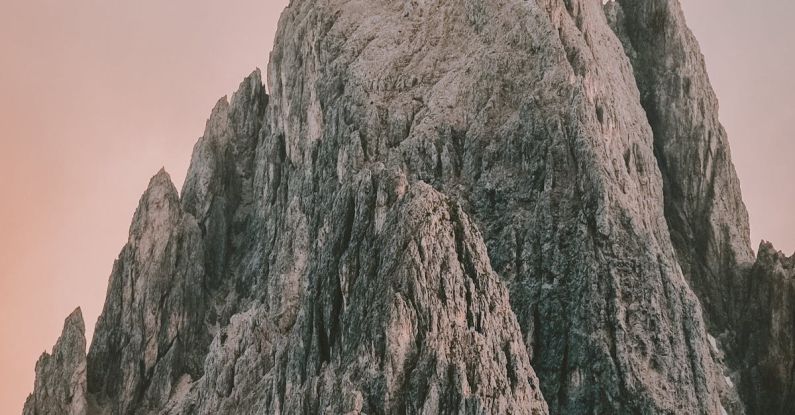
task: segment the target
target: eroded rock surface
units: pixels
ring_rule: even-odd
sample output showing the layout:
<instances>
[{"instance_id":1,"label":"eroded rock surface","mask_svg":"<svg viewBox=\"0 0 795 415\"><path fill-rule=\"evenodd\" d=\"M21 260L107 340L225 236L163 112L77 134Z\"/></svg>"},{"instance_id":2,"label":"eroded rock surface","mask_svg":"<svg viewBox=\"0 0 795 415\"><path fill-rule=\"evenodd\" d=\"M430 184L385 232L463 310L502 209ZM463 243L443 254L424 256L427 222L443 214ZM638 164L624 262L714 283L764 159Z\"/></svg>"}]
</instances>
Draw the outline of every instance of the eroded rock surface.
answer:
<instances>
[{"instance_id":1,"label":"eroded rock surface","mask_svg":"<svg viewBox=\"0 0 795 415\"><path fill-rule=\"evenodd\" d=\"M189 391L187 400L172 413L366 413L546 413L546 408L508 301L507 291L491 268L480 235L464 213L429 186L421 183L410 185L398 174L364 171L332 196L329 212L320 219L309 251L299 253L315 260L306 261L300 276L309 279L294 298L275 298L269 290L290 294L283 281L276 281L247 306L246 312L235 315L214 341L208 357L206 375ZM292 266L282 270L296 273Z\"/></svg>"},{"instance_id":2,"label":"eroded rock surface","mask_svg":"<svg viewBox=\"0 0 795 415\"><path fill-rule=\"evenodd\" d=\"M462 413L575 414L601 413L698 414L743 413L734 383L750 391L757 379L792 380L771 359L792 356L787 344L769 346L787 326L787 307L776 305L739 313L732 304L753 280L779 287L788 266L751 268L746 215L700 55L673 2L622 2L624 9L590 0L435 0L431 1L293 0L282 15L268 72L269 96L258 70L246 79L232 98L219 100L195 149L181 196L164 171L153 177L135 215L128 242L116 262L87 362L87 401L96 402L96 414ZM770 323L759 342L730 348L735 335L710 336L708 329L737 333L763 315ZM662 57L648 51L647 45L659 45ZM39 382L55 382L47 371Z\"/></svg>"},{"instance_id":3,"label":"eroded rock surface","mask_svg":"<svg viewBox=\"0 0 795 415\"><path fill-rule=\"evenodd\" d=\"M795 410L792 399L784 403L791 394L794 361L791 351L795 346L790 335L795 312L789 304L792 292L787 287L786 272L776 271L776 263L784 265L787 261L767 244L762 244L755 266L749 238L748 215L742 200L740 186L731 158L726 134L718 119L718 102L709 81L703 57L696 40L686 24L679 2L674 0L620 0L606 4L606 12L633 65L643 104L654 132L655 152L665 183L665 212L674 245L684 272L699 297L716 344L725 354L734 375L725 379L731 387L738 382L749 414L787 414Z\"/></svg>"},{"instance_id":4,"label":"eroded rock surface","mask_svg":"<svg viewBox=\"0 0 795 415\"><path fill-rule=\"evenodd\" d=\"M630 64L597 2L442 1L405 3L337 1L322 4L298 0L284 13L271 63L271 82L274 133L286 137L285 157L299 165L315 159L313 175L341 180L374 160L401 167L410 181L423 180L460 201L482 229L495 270L510 283L512 302L550 409L556 413L611 412L719 412L724 369L713 360L697 300L686 284L674 253L663 212L663 184L653 151L653 135L640 100Z\"/></svg>"},{"instance_id":5,"label":"eroded rock surface","mask_svg":"<svg viewBox=\"0 0 795 415\"><path fill-rule=\"evenodd\" d=\"M45 353L40 357L36 365L36 381L33 393L28 397L23 410L23 415L88 415L88 405L86 381L86 349L85 328L81 310L77 308L65 321L62 333L54 347L51 354Z\"/></svg>"},{"instance_id":6,"label":"eroded rock surface","mask_svg":"<svg viewBox=\"0 0 795 415\"><path fill-rule=\"evenodd\" d=\"M205 315L208 311L203 262L204 250L201 232L195 218L181 210L179 196L167 173L161 170L151 181L139 204L130 229L130 238L114 265L109 284L105 307L99 319L88 356L88 388L103 408L111 413L123 414L157 410L169 400L171 385L183 375L195 378L201 377L202 364L209 338Z\"/></svg>"},{"instance_id":7,"label":"eroded rock surface","mask_svg":"<svg viewBox=\"0 0 795 415\"><path fill-rule=\"evenodd\" d=\"M121 414L172 413L507 413L543 414L548 413L503 282L493 271L480 233L457 203L420 181L409 181L401 170L376 162L343 179L313 173L313 163L298 164L289 162L284 138L272 133L268 100L258 71L245 80L230 101L219 101L196 148L181 199L166 173L161 171L151 181L135 215L128 242L112 272L107 302L89 353L88 386L102 413Z\"/></svg>"},{"instance_id":8,"label":"eroded rock surface","mask_svg":"<svg viewBox=\"0 0 795 415\"><path fill-rule=\"evenodd\" d=\"M686 25L679 2L670 0L620 0L609 5L608 10L633 64L643 104L654 132L655 153L665 182L666 217L683 270L699 296L712 324L720 331L725 330L732 320L733 294L733 274L737 273L739 264L751 264L754 260L749 237L748 215L741 197L740 185L731 158L727 136L718 119L718 102L709 81L704 60L696 40Z\"/></svg>"},{"instance_id":9,"label":"eroded rock surface","mask_svg":"<svg viewBox=\"0 0 795 415\"><path fill-rule=\"evenodd\" d=\"M795 408L795 318L795 256L787 257L777 250L769 243L761 243L756 263L748 272L748 278L744 281L742 302L743 315L737 329L742 335L738 337L736 349L740 352L737 365L739 375L733 378L739 382L749 413L760 414L791 414Z\"/></svg>"}]
</instances>

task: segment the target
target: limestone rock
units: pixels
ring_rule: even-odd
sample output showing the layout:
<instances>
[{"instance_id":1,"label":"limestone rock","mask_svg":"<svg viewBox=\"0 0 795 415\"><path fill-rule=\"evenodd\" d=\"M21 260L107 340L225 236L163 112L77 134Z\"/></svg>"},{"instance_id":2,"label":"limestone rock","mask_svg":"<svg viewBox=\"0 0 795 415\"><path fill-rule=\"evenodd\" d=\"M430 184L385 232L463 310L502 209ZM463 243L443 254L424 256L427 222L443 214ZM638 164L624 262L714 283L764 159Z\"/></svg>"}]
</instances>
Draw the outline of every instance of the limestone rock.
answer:
<instances>
[{"instance_id":1,"label":"limestone rock","mask_svg":"<svg viewBox=\"0 0 795 415\"><path fill-rule=\"evenodd\" d=\"M183 374L197 379L202 373L202 364L210 338L205 322L207 296L205 290L204 249L198 224L191 215L182 211L178 194L167 173L161 170L151 181L139 204L131 225L129 241L114 264L109 284L105 306L96 326L95 333L88 355L88 388L103 409L114 414L140 413L155 411L168 401L172 386Z\"/></svg>"},{"instance_id":2,"label":"limestone rock","mask_svg":"<svg viewBox=\"0 0 795 415\"><path fill-rule=\"evenodd\" d=\"M643 104L654 132L656 154L665 182L666 216L683 270L699 296L711 322L717 330L723 331L732 319L731 276L737 269L737 264L751 264L754 260L750 245L748 215L741 197L740 185L731 158L727 136L718 119L718 102L710 83L698 43L686 25L682 11L677 1L665 0L621 0L611 5L621 22L615 23L633 64Z\"/></svg>"},{"instance_id":3,"label":"limestone rock","mask_svg":"<svg viewBox=\"0 0 795 415\"><path fill-rule=\"evenodd\" d=\"M228 103L221 99L208 122L206 133L197 145L180 201L164 172L153 178L135 217L128 245L117 262L106 306L90 353L89 388L107 413L385 413L547 413L546 408L503 283L493 271L480 234L460 208L426 184L409 183L402 171L377 163L342 180L312 176L313 165L289 164L282 137L270 133L269 114L263 111L269 101L256 71ZM137 316L160 316L149 322ZM184 302L186 291L195 301ZM145 301L151 294L159 303Z\"/></svg>"},{"instance_id":4,"label":"limestone rock","mask_svg":"<svg viewBox=\"0 0 795 415\"><path fill-rule=\"evenodd\" d=\"M725 372L711 354L698 302L684 280L671 243L663 211L663 183L653 152L653 135L640 100L632 69L598 2L584 1L456 1L410 2L294 1L283 16L269 72L274 135L285 137L286 158L322 183L332 176L341 181L374 160L401 167L410 181L423 180L458 200L482 230L495 271L509 282L512 302L550 410L555 413L622 412L717 413L721 408L719 385Z\"/></svg>"},{"instance_id":5,"label":"limestone rock","mask_svg":"<svg viewBox=\"0 0 795 415\"><path fill-rule=\"evenodd\" d=\"M508 300L507 291L491 268L482 240L465 214L429 186L419 183L411 186L385 172L364 171L334 195L329 213L320 220L315 241L303 255L314 259L300 276L308 282L299 298L286 304L268 302L268 298L252 302L247 310L233 316L212 343L204 377L193 386L186 399L169 409L169 413L508 413L546 414L546 408ZM299 308L285 323L287 307ZM377 217L385 211L380 227Z\"/></svg>"},{"instance_id":6,"label":"limestone rock","mask_svg":"<svg viewBox=\"0 0 795 415\"><path fill-rule=\"evenodd\" d=\"M36 381L33 393L28 397L23 410L23 415L88 415L88 406L86 380L86 349L85 328L81 311L78 307L65 321L62 333L54 347L51 354L45 353L40 357L36 365Z\"/></svg>"},{"instance_id":7,"label":"limestone rock","mask_svg":"<svg viewBox=\"0 0 795 415\"><path fill-rule=\"evenodd\" d=\"M679 2L675 0L619 0L605 5L608 17L632 62L644 106L654 133L655 152L665 183L665 214L679 261L685 274L698 295L718 349L725 353L730 368L741 381L727 380L723 395L732 395L735 383L739 385L749 414L788 414L795 409L786 396L791 393L793 359L792 336L782 333L782 324L795 319L795 311L787 304L792 292L787 289L787 278L774 271L774 258L780 258L769 245L763 243L755 266L749 238L748 214L742 201L739 182L732 163L726 134L718 119L718 106L697 41L687 27ZM778 302L763 294L774 287L781 289L774 292ZM735 410L739 411L740 403L734 402Z\"/></svg>"},{"instance_id":8,"label":"limestone rock","mask_svg":"<svg viewBox=\"0 0 795 415\"><path fill-rule=\"evenodd\" d=\"M737 367L740 376L735 376L743 395L749 413L760 414L790 414L795 407L795 372L792 367L795 360L795 279L795 256L787 257L774 249L771 243L761 243L755 265L750 269L740 306L744 311L742 321L737 325L742 336L738 337L737 349L743 351Z\"/></svg>"},{"instance_id":9,"label":"limestone rock","mask_svg":"<svg viewBox=\"0 0 795 415\"><path fill-rule=\"evenodd\" d=\"M623 2L606 7L593 0L325 0L293 0L281 17L268 73L269 96L258 70L246 79L232 98L219 100L196 147L181 196L163 171L153 178L135 214L129 240L113 267L106 302L87 359L87 401L96 402L95 414L436 414L743 413L734 383L749 391L771 380L782 386L791 376L770 363L776 358L792 359L789 338L780 336L791 316L787 290L772 305L739 311L732 306L742 292L756 299L786 284L787 265L750 267L746 215L700 55L673 1ZM762 319L760 341L740 346L729 333L742 333ZM40 383L57 381L42 372ZM788 404L770 400L778 411Z\"/></svg>"}]
</instances>

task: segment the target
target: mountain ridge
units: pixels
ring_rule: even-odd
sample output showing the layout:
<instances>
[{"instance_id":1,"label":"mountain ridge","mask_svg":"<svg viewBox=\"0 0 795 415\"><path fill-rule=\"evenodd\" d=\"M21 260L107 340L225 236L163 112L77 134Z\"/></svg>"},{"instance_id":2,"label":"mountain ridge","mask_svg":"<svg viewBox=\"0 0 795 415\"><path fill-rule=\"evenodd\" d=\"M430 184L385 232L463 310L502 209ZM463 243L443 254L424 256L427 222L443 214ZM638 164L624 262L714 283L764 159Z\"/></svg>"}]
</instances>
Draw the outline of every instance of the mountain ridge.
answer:
<instances>
[{"instance_id":1,"label":"mountain ridge","mask_svg":"<svg viewBox=\"0 0 795 415\"><path fill-rule=\"evenodd\" d=\"M77 386L85 384L86 393L38 399L61 368L43 369L25 414L49 413L69 399L74 414L225 413L786 413L793 376L777 360L793 362L793 336L781 337L792 318L789 263L764 244L754 265L745 210L703 61L675 0L619 1L605 5L592 1L447 0L392 2L294 0L282 15L268 71L269 96L256 70L230 99L219 100L195 149L181 196L163 170L152 179L133 219L129 239L111 273L107 301L86 358ZM754 329L760 342L741 341ZM772 289L779 296L776 302L763 301Z\"/></svg>"}]
</instances>

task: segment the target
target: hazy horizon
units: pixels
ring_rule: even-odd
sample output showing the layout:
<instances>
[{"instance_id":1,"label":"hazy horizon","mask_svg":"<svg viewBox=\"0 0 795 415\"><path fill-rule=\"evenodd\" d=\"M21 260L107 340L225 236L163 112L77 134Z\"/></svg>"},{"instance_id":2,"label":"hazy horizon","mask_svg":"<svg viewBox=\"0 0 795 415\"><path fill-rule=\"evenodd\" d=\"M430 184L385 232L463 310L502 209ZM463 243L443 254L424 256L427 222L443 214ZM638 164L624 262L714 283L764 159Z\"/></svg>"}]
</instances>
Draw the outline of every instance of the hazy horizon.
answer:
<instances>
[{"instance_id":1,"label":"hazy horizon","mask_svg":"<svg viewBox=\"0 0 795 415\"><path fill-rule=\"evenodd\" d=\"M0 190L7 200L0 208L0 358L0 413L21 413L24 399L33 388L35 362L43 350L50 350L59 335L64 319L77 305L82 308L89 338L103 305L111 266L126 241L131 217L151 176L164 166L180 189L193 147L216 100L235 91L240 81L258 66L265 73L278 16L288 0L220 2L176 0L172 2L105 3L98 0L77 1L35 0L11 5L0 18L0 40L6 59L0 67L1 121L4 128L0 158ZM727 129L746 204L750 212L754 247L764 238L789 255L795 250L795 190L789 183L795 176L795 164L788 159L795 149L787 121L795 119L795 84L788 72L794 62L795 4L769 0L750 2L735 0L683 0L688 22L702 45L710 76L721 103L721 119Z\"/></svg>"}]
</instances>

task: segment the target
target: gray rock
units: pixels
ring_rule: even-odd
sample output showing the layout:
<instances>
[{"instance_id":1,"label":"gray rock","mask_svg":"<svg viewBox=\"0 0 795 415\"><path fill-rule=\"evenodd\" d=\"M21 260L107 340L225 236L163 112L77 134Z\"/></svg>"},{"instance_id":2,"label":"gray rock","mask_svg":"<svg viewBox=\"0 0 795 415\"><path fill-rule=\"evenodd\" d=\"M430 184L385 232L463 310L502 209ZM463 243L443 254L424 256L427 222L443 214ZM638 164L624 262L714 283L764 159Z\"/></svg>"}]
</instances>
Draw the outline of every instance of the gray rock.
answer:
<instances>
[{"instance_id":1,"label":"gray rock","mask_svg":"<svg viewBox=\"0 0 795 415\"><path fill-rule=\"evenodd\" d=\"M155 412L168 401L173 384L183 375L196 379L202 375L202 363L211 338L206 324L205 314L209 312L204 267L204 246L200 229L195 218L181 210L179 196L167 173L161 170L151 181L139 204L130 229L130 239L113 266L105 306L96 326L95 333L88 355L88 389L104 410L114 414Z\"/></svg>"},{"instance_id":2,"label":"gray rock","mask_svg":"<svg viewBox=\"0 0 795 415\"><path fill-rule=\"evenodd\" d=\"M218 102L195 149L181 197L163 171L153 178L134 217L129 240L113 268L106 303L87 358L87 401L96 402L96 414L461 413L583 414L590 413L706 414L743 413L733 382L750 391L746 379L791 380L771 359L791 357L790 349L770 347L774 334L785 329L790 309L776 305L738 313L732 306L756 279L778 288L783 277L751 277L746 215L697 46L681 20L664 17L663 40L645 18L652 9L624 0L627 11L588 0L438 0L434 1L294 0L282 15L268 73L269 97L256 70L232 97ZM769 318L766 341L727 348L734 335L709 336L705 317L711 329L744 334L755 319ZM689 96L665 85L691 82ZM645 48L656 42L664 42L660 57ZM673 14L674 2L653 2ZM773 275L759 264L754 275ZM681 76L666 75L671 68L684 70Z\"/></svg>"},{"instance_id":3,"label":"gray rock","mask_svg":"<svg viewBox=\"0 0 795 415\"><path fill-rule=\"evenodd\" d=\"M285 11L271 62L270 75L273 134L285 137L286 158L322 183L335 176L339 182L374 160L401 168L410 181L424 180L460 202L482 229L495 270L509 282L512 302L550 410L557 413L615 412L647 412L718 413L721 407L719 385L724 373L710 351L697 300L687 285L675 257L663 212L663 184L653 151L653 139L628 60L596 2L445 1L412 3L407 7L379 2L297 2Z\"/></svg>"},{"instance_id":4,"label":"gray rock","mask_svg":"<svg viewBox=\"0 0 795 415\"><path fill-rule=\"evenodd\" d=\"M743 315L737 329L741 335L737 337L735 348L740 351L736 369L738 373L733 377L743 394L744 401L749 413L758 414L791 414L795 408L795 371L792 366L795 361L795 280L795 256L787 257L774 249L771 243L761 243L756 263L748 272L748 278L744 283L741 301Z\"/></svg>"},{"instance_id":5,"label":"gray rock","mask_svg":"<svg viewBox=\"0 0 795 415\"><path fill-rule=\"evenodd\" d=\"M87 415L89 406L87 397L86 376L86 349L85 328L81 311L78 307L65 321L62 333L54 347L51 354L45 353L40 357L36 365L36 380L33 393L28 397L23 410L23 415Z\"/></svg>"},{"instance_id":6,"label":"gray rock","mask_svg":"<svg viewBox=\"0 0 795 415\"><path fill-rule=\"evenodd\" d=\"M728 363L739 382L728 380L724 395L733 395L733 385L738 384L749 414L788 414L794 410L791 390L794 344L787 325L795 319L795 311L787 304L793 292L787 289L787 278L774 271L773 258L780 258L769 245L763 243L755 266L750 243L748 218L724 129L719 123L717 99L708 79L704 61L697 42L687 26L679 3L674 0L620 0L606 5L607 14L633 64L643 103L654 131L655 151L665 183L665 211L673 242L683 271L699 297L717 347L726 353ZM734 411L741 411L741 403L734 402Z\"/></svg>"},{"instance_id":7,"label":"gray rock","mask_svg":"<svg viewBox=\"0 0 795 415\"><path fill-rule=\"evenodd\" d=\"M190 388L186 398L169 409L169 413L507 413L543 414L547 412L503 284L491 269L481 237L463 212L426 184L407 184L404 178L382 171L364 171L333 195L329 212L320 221L315 239L306 252L290 249L295 263L283 269L287 274L303 270L298 276L307 282L297 288L285 288L285 281L272 282L266 290L279 289L280 296L298 290L296 297L276 301L271 294L248 304L246 310L233 316L212 343L204 377Z\"/></svg>"},{"instance_id":8,"label":"gray rock","mask_svg":"<svg viewBox=\"0 0 795 415\"><path fill-rule=\"evenodd\" d=\"M623 40L634 67L643 104L654 132L656 156L665 182L666 217L682 268L705 308L710 323L718 333L725 330L732 319L732 275L736 274L737 264L752 264L754 260L750 244L748 215L741 197L740 185L731 158L727 136L718 119L718 102L709 81L704 61L697 42L685 23L684 16L678 2L669 0L621 0L608 6L615 9L617 31Z\"/></svg>"},{"instance_id":9,"label":"gray rock","mask_svg":"<svg viewBox=\"0 0 795 415\"><path fill-rule=\"evenodd\" d=\"M230 100L218 103L196 148L180 202L165 172L157 174L142 198L127 243L112 275L108 299L89 356L89 389L106 413L439 413L547 413L546 408L503 283L492 270L482 238L461 209L427 185L409 182L399 170L388 170L379 162L339 183L335 178L323 192L312 191L308 167L285 164L286 154L267 126L266 94L256 71ZM139 316L159 316L149 322Z\"/></svg>"}]
</instances>

